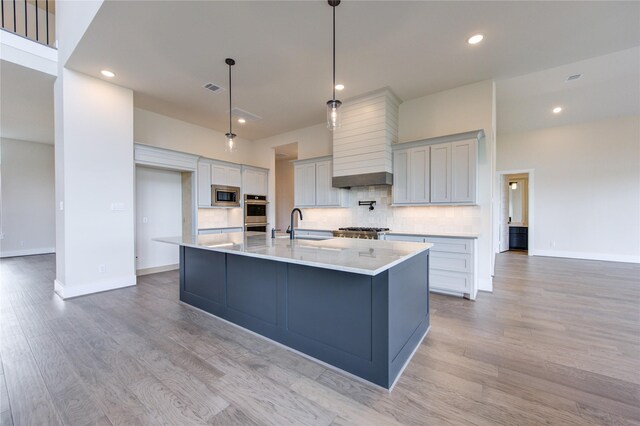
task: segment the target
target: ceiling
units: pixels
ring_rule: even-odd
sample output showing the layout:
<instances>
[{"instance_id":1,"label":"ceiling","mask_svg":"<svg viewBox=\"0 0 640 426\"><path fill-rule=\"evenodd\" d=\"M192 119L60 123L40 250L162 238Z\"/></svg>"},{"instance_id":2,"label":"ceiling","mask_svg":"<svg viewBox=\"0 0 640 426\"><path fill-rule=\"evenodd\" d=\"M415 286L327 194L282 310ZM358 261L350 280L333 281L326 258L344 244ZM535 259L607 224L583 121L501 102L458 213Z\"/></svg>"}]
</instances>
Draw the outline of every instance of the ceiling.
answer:
<instances>
[{"instance_id":1,"label":"ceiling","mask_svg":"<svg viewBox=\"0 0 640 426\"><path fill-rule=\"evenodd\" d=\"M228 92L214 94L200 87L208 82L228 86L225 58L232 57L238 62L233 70L234 105L262 117L262 120L234 126L234 131L241 137L254 140L322 122L325 118L324 105L331 95L331 9L324 1L156 1L110 1L104 3L66 66L100 78L100 69L109 68L117 73L113 83L134 89L135 106L224 132L228 125ZM640 2L509 2L345 1L337 9L337 79L347 86L338 98L345 99L388 85L403 101L485 79L506 79L634 47L640 45ZM477 46L469 46L465 40L477 31L485 34L485 40Z\"/></svg>"},{"instance_id":2,"label":"ceiling","mask_svg":"<svg viewBox=\"0 0 640 426\"><path fill-rule=\"evenodd\" d=\"M52 144L54 143L54 115L53 86L55 78L51 75L20 66L13 63L2 60L0 66L0 136L4 138L23 140Z\"/></svg>"},{"instance_id":3,"label":"ceiling","mask_svg":"<svg viewBox=\"0 0 640 426\"><path fill-rule=\"evenodd\" d=\"M558 126L628 115L640 115L640 46L622 51L509 79L498 81L496 86L497 104L497 133L523 132L535 129ZM582 74L580 79L567 82L567 76ZM563 110L558 114L553 114L552 109L559 105Z\"/></svg>"}]
</instances>

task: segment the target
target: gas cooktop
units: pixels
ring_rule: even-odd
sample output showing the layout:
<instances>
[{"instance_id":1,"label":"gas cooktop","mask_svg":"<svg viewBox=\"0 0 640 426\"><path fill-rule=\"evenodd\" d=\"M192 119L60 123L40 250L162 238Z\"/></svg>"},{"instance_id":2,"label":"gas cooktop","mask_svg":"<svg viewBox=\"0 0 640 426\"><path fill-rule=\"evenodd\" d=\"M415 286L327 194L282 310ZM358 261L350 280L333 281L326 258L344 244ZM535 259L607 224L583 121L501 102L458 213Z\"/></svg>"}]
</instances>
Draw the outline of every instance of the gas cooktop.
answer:
<instances>
[{"instance_id":1,"label":"gas cooktop","mask_svg":"<svg viewBox=\"0 0 640 426\"><path fill-rule=\"evenodd\" d=\"M363 227L345 227L333 231L333 236L336 237L354 238L367 239L379 239L384 232L389 231L389 228Z\"/></svg>"}]
</instances>

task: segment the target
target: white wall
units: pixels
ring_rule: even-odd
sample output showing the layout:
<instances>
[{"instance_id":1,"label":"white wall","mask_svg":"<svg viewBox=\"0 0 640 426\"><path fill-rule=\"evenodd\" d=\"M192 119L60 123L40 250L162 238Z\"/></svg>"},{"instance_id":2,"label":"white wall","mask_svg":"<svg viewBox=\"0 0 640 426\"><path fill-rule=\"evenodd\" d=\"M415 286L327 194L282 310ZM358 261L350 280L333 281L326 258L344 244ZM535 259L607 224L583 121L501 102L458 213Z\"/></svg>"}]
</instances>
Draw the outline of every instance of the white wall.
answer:
<instances>
[{"instance_id":1,"label":"white wall","mask_svg":"<svg viewBox=\"0 0 640 426\"><path fill-rule=\"evenodd\" d=\"M0 243L0 257L47 253L53 253L55 249L55 210L54 187L54 145L8 139L0 140L0 168L1 172L0 209L0 233L3 237Z\"/></svg>"},{"instance_id":2,"label":"white wall","mask_svg":"<svg viewBox=\"0 0 640 426\"><path fill-rule=\"evenodd\" d=\"M176 267L179 263L179 251L177 246L152 241L152 238L182 235L182 177L180 172L137 166L136 171L136 190L135 194L136 202L136 269L139 273L151 268Z\"/></svg>"},{"instance_id":3,"label":"white wall","mask_svg":"<svg viewBox=\"0 0 640 426\"><path fill-rule=\"evenodd\" d=\"M534 235L530 236L530 253L539 255L633 262L640 262L640 117L635 116L598 121L515 134L502 134L498 136L497 170L535 169L533 199Z\"/></svg>"},{"instance_id":4,"label":"white wall","mask_svg":"<svg viewBox=\"0 0 640 426\"><path fill-rule=\"evenodd\" d=\"M55 114L56 128L55 145L56 165L56 292L64 298L136 284L134 254L134 185L133 132L133 91L62 67L55 85Z\"/></svg>"},{"instance_id":5,"label":"white wall","mask_svg":"<svg viewBox=\"0 0 640 426\"><path fill-rule=\"evenodd\" d=\"M260 167L269 167L270 162L256 151L252 142L241 138L237 138L238 146L237 152L229 153L224 150L225 137L224 133L189 123L176 119L138 108L134 108L134 138L136 142L159 147L240 164L248 164Z\"/></svg>"},{"instance_id":6,"label":"white wall","mask_svg":"<svg viewBox=\"0 0 640 426\"><path fill-rule=\"evenodd\" d=\"M294 168L291 160L277 160L275 168L275 189L276 195L275 199L276 205L276 213L275 228L285 231L290 223L290 215L291 211L294 207Z\"/></svg>"}]
</instances>

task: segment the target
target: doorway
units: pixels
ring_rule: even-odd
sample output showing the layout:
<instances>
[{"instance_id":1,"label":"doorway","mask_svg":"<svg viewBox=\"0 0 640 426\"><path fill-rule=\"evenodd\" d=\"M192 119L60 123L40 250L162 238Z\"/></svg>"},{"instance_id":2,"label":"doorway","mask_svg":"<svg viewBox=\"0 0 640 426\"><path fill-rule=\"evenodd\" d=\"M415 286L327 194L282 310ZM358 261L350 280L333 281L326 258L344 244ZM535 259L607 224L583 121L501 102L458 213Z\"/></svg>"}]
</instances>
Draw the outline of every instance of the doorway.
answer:
<instances>
[{"instance_id":1,"label":"doorway","mask_svg":"<svg viewBox=\"0 0 640 426\"><path fill-rule=\"evenodd\" d=\"M499 225L498 252L514 251L531 255L533 251L533 170L514 170L498 172L500 192Z\"/></svg>"},{"instance_id":2,"label":"doorway","mask_svg":"<svg viewBox=\"0 0 640 426\"><path fill-rule=\"evenodd\" d=\"M183 235L183 201L183 172L147 167L137 165L136 170L136 186L135 190L136 204L136 236L135 240L136 274L143 275L177 269L179 265L179 252L176 246L155 242L153 238ZM186 213L185 217L189 219L190 215ZM186 191L188 196L190 191Z\"/></svg>"},{"instance_id":3,"label":"doorway","mask_svg":"<svg viewBox=\"0 0 640 426\"><path fill-rule=\"evenodd\" d=\"M282 231L286 230L290 223L290 214L295 202L294 197L294 166L293 162L298 159L298 142L279 146L275 148L275 192L276 196L275 215L275 228Z\"/></svg>"}]
</instances>

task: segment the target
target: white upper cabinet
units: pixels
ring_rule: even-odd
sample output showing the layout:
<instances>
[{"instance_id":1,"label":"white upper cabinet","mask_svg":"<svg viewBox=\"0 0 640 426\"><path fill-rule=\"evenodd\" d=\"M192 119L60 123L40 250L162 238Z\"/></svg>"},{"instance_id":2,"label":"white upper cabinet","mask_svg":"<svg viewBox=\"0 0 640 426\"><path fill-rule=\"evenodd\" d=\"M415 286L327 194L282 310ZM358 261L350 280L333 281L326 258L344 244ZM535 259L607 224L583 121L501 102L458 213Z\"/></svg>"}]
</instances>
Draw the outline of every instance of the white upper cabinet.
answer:
<instances>
[{"instance_id":1,"label":"white upper cabinet","mask_svg":"<svg viewBox=\"0 0 640 426\"><path fill-rule=\"evenodd\" d=\"M397 205L458 204L475 204L477 200L477 162L478 140L484 136L482 130L460 134L394 145L393 158L394 173L393 194L393 202Z\"/></svg>"},{"instance_id":2,"label":"white upper cabinet","mask_svg":"<svg viewBox=\"0 0 640 426\"><path fill-rule=\"evenodd\" d=\"M316 165L314 161L310 163L296 164L294 166L294 202L296 206L304 207L315 206L316 204Z\"/></svg>"},{"instance_id":3,"label":"white upper cabinet","mask_svg":"<svg viewBox=\"0 0 640 426\"><path fill-rule=\"evenodd\" d=\"M430 201L430 146L424 146L411 149L409 158L410 162L410 198L412 203L426 203Z\"/></svg>"},{"instance_id":4,"label":"white upper cabinet","mask_svg":"<svg viewBox=\"0 0 640 426\"><path fill-rule=\"evenodd\" d=\"M319 206L335 206L339 205L339 197L340 189L332 187L332 160L316 161L316 204Z\"/></svg>"},{"instance_id":5,"label":"white upper cabinet","mask_svg":"<svg viewBox=\"0 0 640 426\"><path fill-rule=\"evenodd\" d=\"M207 161L199 161L197 167L197 186L198 202L198 206L203 207L211 207L211 163Z\"/></svg>"},{"instance_id":6,"label":"white upper cabinet","mask_svg":"<svg viewBox=\"0 0 640 426\"><path fill-rule=\"evenodd\" d=\"M242 190L243 194L261 195L268 196L268 170L246 166L242 166Z\"/></svg>"},{"instance_id":7,"label":"white upper cabinet","mask_svg":"<svg viewBox=\"0 0 640 426\"><path fill-rule=\"evenodd\" d=\"M241 185L241 166L215 162L211 166L211 184L216 185L240 187Z\"/></svg>"},{"instance_id":8,"label":"white upper cabinet","mask_svg":"<svg viewBox=\"0 0 640 426\"><path fill-rule=\"evenodd\" d=\"M477 145L476 140L466 140L452 143L451 154L452 159L451 176L452 187L451 195L453 203L471 203L476 201L476 193Z\"/></svg>"},{"instance_id":9,"label":"white upper cabinet","mask_svg":"<svg viewBox=\"0 0 640 426\"><path fill-rule=\"evenodd\" d=\"M299 207L345 207L348 203L348 194L347 190L332 187L333 163L329 157L319 158L320 159L304 160L294 163L294 187L295 205Z\"/></svg>"},{"instance_id":10,"label":"white upper cabinet","mask_svg":"<svg viewBox=\"0 0 640 426\"><path fill-rule=\"evenodd\" d=\"M430 199L430 166L429 162L430 154L430 146L423 146L412 148L394 151L394 173L393 196L394 204L416 204L429 203Z\"/></svg>"},{"instance_id":11,"label":"white upper cabinet","mask_svg":"<svg viewBox=\"0 0 640 426\"><path fill-rule=\"evenodd\" d=\"M451 202L451 143L443 143L441 144L435 144L431 146L431 159L430 163L431 169L431 203L447 203Z\"/></svg>"},{"instance_id":12,"label":"white upper cabinet","mask_svg":"<svg viewBox=\"0 0 640 426\"><path fill-rule=\"evenodd\" d=\"M396 204L407 204L411 202L410 195L410 190L409 186L411 178L410 177L410 170L409 149L402 150L396 150L393 154L393 203Z\"/></svg>"}]
</instances>

